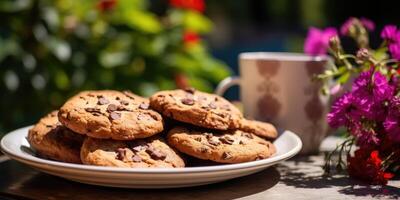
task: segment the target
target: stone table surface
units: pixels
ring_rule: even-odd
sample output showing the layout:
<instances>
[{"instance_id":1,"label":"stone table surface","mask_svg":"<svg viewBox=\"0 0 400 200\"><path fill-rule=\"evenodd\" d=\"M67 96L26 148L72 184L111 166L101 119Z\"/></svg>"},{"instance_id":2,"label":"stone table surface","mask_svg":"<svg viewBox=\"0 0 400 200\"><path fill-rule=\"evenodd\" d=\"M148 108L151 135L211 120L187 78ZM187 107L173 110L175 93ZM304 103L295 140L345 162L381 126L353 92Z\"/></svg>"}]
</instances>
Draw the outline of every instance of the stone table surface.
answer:
<instances>
[{"instance_id":1,"label":"stone table surface","mask_svg":"<svg viewBox=\"0 0 400 200\"><path fill-rule=\"evenodd\" d=\"M98 200L123 199L138 199L155 200L159 199L190 200L204 199L211 200L236 199L256 200L267 199L400 199L400 180L391 180L387 186L370 186L354 180L350 179L343 175L336 175L332 177L324 177L321 167L323 163L323 152L319 155L307 156L298 156L292 159L258 173L244 177L210 185L187 188L171 189L125 189L111 188L81 184L39 172L27 166L11 160L4 156L0 156L0 199L71 199L78 200L83 199L87 200L94 199ZM331 149L337 143L337 138L330 137L321 145L321 152Z\"/></svg>"}]
</instances>

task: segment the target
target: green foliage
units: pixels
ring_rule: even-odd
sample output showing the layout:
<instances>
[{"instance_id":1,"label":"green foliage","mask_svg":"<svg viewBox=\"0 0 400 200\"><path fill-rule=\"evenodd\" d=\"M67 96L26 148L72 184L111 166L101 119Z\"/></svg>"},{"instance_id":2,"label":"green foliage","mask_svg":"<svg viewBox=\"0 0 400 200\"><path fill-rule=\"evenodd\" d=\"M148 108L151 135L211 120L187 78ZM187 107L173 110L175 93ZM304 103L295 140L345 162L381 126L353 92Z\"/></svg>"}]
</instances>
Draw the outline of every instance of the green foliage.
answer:
<instances>
[{"instance_id":1,"label":"green foliage","mask_svg":"<svg viewBox=\"0 0 400 200\"><path fill-rule=\"evenodd\" d=\"M0 4L0 15L1 19L0 30L0 90L1 94L0 103L0 133L24 125L32 123L45 113L60 106L67 98L81 90L94 89L107 89L130 90L142 95L149 95L155 91L162 89L171 89L177 87L174 77L178 74L184 75L188 83L201 90L212 91L213 86L224 77L229 75L229 71L225 64L212 57L201 40L189 42L184 40L185 30L200 34L207 34L212 28L212 22L198 11L168 7L164 16L158 16L148 10L150 1L144 0L119 0L110 7L101 7L99 1L91 0L80 1L70 0L3 0Z\"/></svg>"}]
</instances>

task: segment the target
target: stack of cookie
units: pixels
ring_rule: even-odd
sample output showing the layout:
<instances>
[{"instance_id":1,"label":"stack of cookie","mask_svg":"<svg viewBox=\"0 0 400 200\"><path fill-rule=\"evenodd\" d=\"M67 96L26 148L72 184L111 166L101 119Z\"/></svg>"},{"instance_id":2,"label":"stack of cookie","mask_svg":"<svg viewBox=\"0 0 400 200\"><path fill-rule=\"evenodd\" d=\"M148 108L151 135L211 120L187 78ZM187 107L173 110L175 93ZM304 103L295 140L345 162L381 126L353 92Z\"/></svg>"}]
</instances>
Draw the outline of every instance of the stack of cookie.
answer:
<instances>
[{"instance_id":1,"label":"stack of cookie","mask_svg":"<svg viewBox=\"0 0 400 200\"><path fill-rule=\"evenodd\" d=\"M271 124L244 119L240 111L223 98L215 95L189 89L185 90L162 91L153 95L149 100L129 92L123 92L106 90L100 91L84 91L69 99L60 109L49 114L40 120L29 132L28 141L40 156L58 161L103 166L140 168L159 167L181 167L190 166L192 163L185 163L186 157L193 157L204 160L209 160L219 163L238 163L267 158L275 153L275 148L269 140L276 138L277 134L276 130Z\"/></svg>"}]
</instances>

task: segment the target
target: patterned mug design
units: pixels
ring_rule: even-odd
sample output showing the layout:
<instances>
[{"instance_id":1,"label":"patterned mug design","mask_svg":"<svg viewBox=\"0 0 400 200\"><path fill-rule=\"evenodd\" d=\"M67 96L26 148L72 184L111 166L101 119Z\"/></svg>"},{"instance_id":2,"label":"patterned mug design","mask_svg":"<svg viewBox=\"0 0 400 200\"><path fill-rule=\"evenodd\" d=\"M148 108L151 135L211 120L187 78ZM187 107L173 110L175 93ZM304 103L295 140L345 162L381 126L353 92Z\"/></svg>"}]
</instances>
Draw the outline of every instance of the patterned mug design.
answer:
<instances>
[{"instance_id":1,"label":"patterned mug design","mask_svg":"<svg viewBox=\"0 0 400 200\"><path fill-rule=\"evenodd\" d=\"M271 78L277 75L280 67L280 62L271 60L257 60L256 65L257 65L257 69L260 74L264 79L259 85L258 83L257 90L261 93L263 93L257 102L258 112L257 116L261 116L259 120L264 121L268 121L273 122L276 117L278 116L282 106L278 99L273 95L279 92L279 85L272 81Z\"/></svg>"}]
</instances>

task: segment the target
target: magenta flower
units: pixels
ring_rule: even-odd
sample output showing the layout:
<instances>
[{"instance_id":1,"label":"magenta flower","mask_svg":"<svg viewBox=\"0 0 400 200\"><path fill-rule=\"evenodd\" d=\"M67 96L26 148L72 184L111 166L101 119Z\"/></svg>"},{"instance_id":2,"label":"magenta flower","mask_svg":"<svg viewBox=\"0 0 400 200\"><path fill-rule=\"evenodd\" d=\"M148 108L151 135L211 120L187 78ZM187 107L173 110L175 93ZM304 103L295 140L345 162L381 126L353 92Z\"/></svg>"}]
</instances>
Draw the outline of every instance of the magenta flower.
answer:
<instances>
[{"instance_id":1,"label":"magenta flower","mask_svg":"<svg viewBox=\"0 0 400 200\"><path fill-rule=\"evenodd\" d=\"M389 51L394 59L400 60L400 43L399 42L390 44L389 45L388 47Z\"/></svg>"},{"instance_id":2,"label":"magenta flower","mask_svg":"<svg viewBox=\"0 0 400 200\"><path fill-rule=\"evenodd\" d=\"M373 95L376 101L384 101L389 99L393 97L394 93L394 87L391 85L389 83L386 77L383 75L378 71L379 72L375 72L373 82Z\"/></svg>"},{"instance_id":3,"label":"magenta flower","mask_svg":"<svg viewBox=\"0 0 400 200\"><path fill-rule=\"evenodd\" d=\"M375 29L375 24L372 20L362 17L361 16L360 20L362 24L366 29L370 31L374 31Z\"/></svg>"},{"instance_id":4,"label":"magenta flower","mask_svg":"<svg viewBox=\"0 0 400 200\"><path fill-rule=\"evenodd\" d=\"M357 20L357 18L351 17L344 23L343 24L340 29L340 33L343 35L348 35L349 33L350 28L354 25L355 20ZM367 30L372 31L375 29L375 25L373 21L363 17L359 19L361 23Z\"/></svg>"},{"instance_id":5,"label":"magenta flower","mask_svg":"<svg viewBox=\"0 0 400 200\"><path fill-rule=\"evenodd\" d=\"M363 72L354 80L351 92L346 93L342 96L333 104L330 112L327 116L327 120L330 126L337 128L341 126L346 126L349 130L366 143L374 143L379 142L375 136L376 134L371 130L370 123L364 123L367 121L381 122L385 120L386 112L384 101L389 101L394 95L394 86L391 85L385 76L378 71L375 73L373 66L370 71Z\"/></svg>"},{"instance_id":6,"label":"magenta flower","mask_svg":"<svg viewBox=\"0 0 400 200\"><path fill-rule=\"evenodd\" d=\"M347 21L344 22L340 29L341 36L342 35L348 35L350 27L352 26L355 18L354 17L350 17Z\"/></svg>"},{"instance_id":7,"label":"magenta flower","mask_svg":"<svg viewBox=\"0 0 400 200\"><path fill-rule=\"evenodd\" d=\"M364 117L371 120L383 120L385 116L383 105L383 102L390 99L394 94L394 87L391 85L389 83L385 76L378 71L374 72L373 66L370 71L362 72L359 76L354 82L352 86L352 93L354 97L354 105L356 105L358 112Z\"/></svg>"},{"instance_id":8,"label":"magenta flower","mask_svg":"<svg viewBox=\"0 0 400 200\"><path fill-rule=\"evenodd\" d=\"M329 42L330 38L337 35L337 32L335 28L329 27L325 29L321 30L317 28L313 27L311 27L308 32L307 38L306 38L304 46L304 52L310 55L321 55L326 54L329 46Z\"/></svg>"},{"instance_id":9,"label":"magenta flower","mask_svg":"<svg viewBox=\"0 0 400 200\"><path fill-rule=\"evenodd\" d=\"M387 116L383 124L383 125L389 136L391 138L397 142L400 142L400 98L398 97L394 97L390 102L389 111Z\"/></svg>"},{"instance_id":10,"label":"magenta flower","mask_svg":"<svg viewBox=\"0 0 400 200\"><path fill-rule=\"evenodd\" d=\"M345 126L349 124L349 118L348 113L352 111L354 107L352 103L354 98L351 93L345 93L339 98L335 101L331 108L331 110L327 115L327 120L329 125L334 128L337 128L341 126Z\"/></svg>"},{"instance_id":11,"label":"magenta flower","mask_svg":"<svg viewBox=\"0 0 400 200\"><path fill-rule=\"evenodd\" d=\"M379 144L380 140L377 134L372 127L369 127L365 125L359 121L355 121L348 128L350 133L356 137L357 144L361 146L367 146Z\"/></svg>"},{"instance_id":12,"label":"magenta flower","mask_svg":"<svg viewBox=\"0 0 400 200\"><path fill-rule=\"evenodd\" d=\"M396 26L394 25L386 25L383 29L381 33L381 38L382 38L388 41L389 43L398 42L400 41L400 34Z\"/></svg>"}]
</instances>

